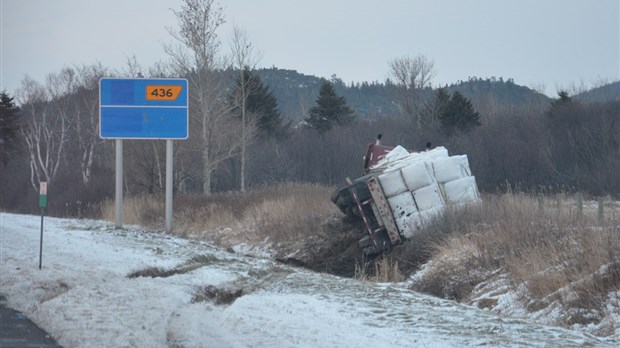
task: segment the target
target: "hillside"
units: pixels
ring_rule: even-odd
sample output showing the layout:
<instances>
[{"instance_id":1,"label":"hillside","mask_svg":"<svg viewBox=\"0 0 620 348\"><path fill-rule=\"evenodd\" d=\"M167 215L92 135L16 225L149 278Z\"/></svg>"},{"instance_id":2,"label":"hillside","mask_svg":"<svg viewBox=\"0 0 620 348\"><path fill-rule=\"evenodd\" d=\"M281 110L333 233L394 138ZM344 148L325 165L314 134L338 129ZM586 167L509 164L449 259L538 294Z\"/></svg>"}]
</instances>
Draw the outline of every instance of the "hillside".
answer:
<instances>
[{"instance_id":1,"label":"hillside","mask_svg":"<svg viewBox=\"0 0 620 348\"><path fill-rule=\"evenodd\" d=\"M551 99L544 95L527 87L518 85L511 79L504 80L503 78L496 79L495 77L485 79L473 77L467 81L454 84L447 87L447 91L451 93L458 91L466 97L470 99L475 105L491 101L502 106L511 108L520 107L527 105L537 105L550 103Z\"/></svg>"},{"instance_id":2,"label":"hillside","mask_svg":"<svg viewBox=\"0 0 620 348\"><path fill-rule=\"evenodd\" d=\"M274 67L258 70L258 74L276 97L278 101L280 111L285 118L292 119L301 119L306 117L308 111L314 104L319 92L320 87L325 79L310 75L305 75L294 70L279 69ZM510 108L534 104L538 105L550 103L550 98L529 88L515 84L512 79L478 78L472 78L467 81L462 81L445 87L451 93L458 91L468 98L477 106L492 104ZM378 117L394 115L398 113L397 98L399 92L398 87L388 81L384 83L374 82L367 82L346 84L336 77L333 81L337 91L357 113L361 117ZM426 89L422 95L423 101L428 101L433 95L433 89Z\"/></svg>"},{"instance_id":3,"label":"hillside","mask_svg":"<svg viewBox=\"0 0 620 348\"><path fill-rule=\"evenodd\" d=\"M320 88L325 79L310 75L305 75L294 70L279 69L275 68L257 70L258 74L263 82L267 85L278 100L280 111L284 117L292 119L301 119L307 117L308 110L314 105L319 93ZM360 84L348 86L340 80L334 80L337 94L344 96L350 106L354 108L358 115L364 117L393 115L398 111L393 97L395 93L394 86L388 86L376 82L370 83L365 82Z\"/></svg>"},{"instance_id":4,"label":"hillside","mask_svg":"<svg viewBox=\"0 0 620 348\"><path fill-rule=\"evenodd\" d=\"M585 92L575 95L574 99L585 102L595 102L616 101L620 101L620 81L617 81L600 87L594 88Z\"/></svg>"}]
</instances>

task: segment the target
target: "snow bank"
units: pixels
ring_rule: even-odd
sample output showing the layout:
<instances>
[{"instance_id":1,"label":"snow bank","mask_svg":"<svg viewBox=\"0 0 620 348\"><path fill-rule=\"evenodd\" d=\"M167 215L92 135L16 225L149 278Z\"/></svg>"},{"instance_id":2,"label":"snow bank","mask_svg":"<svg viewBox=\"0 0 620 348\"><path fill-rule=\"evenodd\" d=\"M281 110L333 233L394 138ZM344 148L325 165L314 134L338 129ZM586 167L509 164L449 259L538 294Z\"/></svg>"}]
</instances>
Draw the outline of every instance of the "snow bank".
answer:
<instances>
[{"instance_id":1,"label":"snow bank","mask_svg":"<svg viewBox=\"0 0 620 348\"><path fill-rule=\"evenodd\" d=\"M38 270L39 217L0 213L0 292L6 295L9 306L23 312L65 347L338 347L355 346L381 347L542 346L579 347L601 345L603 341L574 331L501 318L471 307L387 285L372 284L294 268L268 260L229 253L205 243L145 232L138 227L116 230L101 222L45 218L43 269ZM230 303L221 305L194 297L205 286L242 291L242 296ZM153 267L188 270L163 277L127 277L129 273ZM178 267L189 262L201 267Z\"/></svg>"}]
</instances>

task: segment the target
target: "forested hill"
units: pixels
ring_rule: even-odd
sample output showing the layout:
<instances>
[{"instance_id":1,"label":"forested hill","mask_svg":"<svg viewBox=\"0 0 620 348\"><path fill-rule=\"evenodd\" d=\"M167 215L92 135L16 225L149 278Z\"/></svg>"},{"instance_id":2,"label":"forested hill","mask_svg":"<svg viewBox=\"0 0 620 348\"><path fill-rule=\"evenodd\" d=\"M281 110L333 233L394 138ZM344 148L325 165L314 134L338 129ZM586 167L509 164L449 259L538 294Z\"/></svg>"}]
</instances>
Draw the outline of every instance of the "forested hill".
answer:
<instances>
[{"instance_id":1,"label":"forested hill","mask_svg":"<svg viewBox=\"0 0 620 348\"><path fill-rule=\"evenodd\" d=\"M600 87L594 88L585 92L579 94L575 96L575 99L585 102L597 102L616 101L620 101L620 80Z\"/></svg>"},{"instance_id":2,"label":"forested hill","mask_svg":"<svg viewBox=\"0 0 620 348\"><path fill-rule=\"evenodd\" d=\"M278 100L280 111L285 118L300 119L307 117L308 109L314 106L321 86L325 79L310 75L305 75L293 70L271 68L258 70L258 74L263 82L267 85ZM369 83L365 82L355 85L348 85L337 79L332 81L335 85L336 91L339 95L344 96L347 102L356 112L360 116L365 117L394 115L398 110L394 100L397 92L394 86L388 86L377 82Z\"/></svg>"},{"instance_id":3,"label":"forested hill","mask_svg":"<svg viewBox=\"0 0 620 348\"><path fill-rule=\"evenodd\" d=\"M509 108L517 108L529 105L538 105L550 103L551 99L543 94L524 86L518 85L511 79L505 80L501 77L497 79L494 77L485 79L473 77L466 81L451 85L446 88L450 94L457 91L471 100L476 105L485 104L491 102Z\"/></svg>"},{"instance_id":4,"label":"forested hill","mask_svg":"<svg viewBox=\"0 0 620 348\"><path fill-rule=\"evenodd\" d=\"M472 101L473 105L481 111L490 108L512 109L527 108L531 106L548 106L553 102L551 98L530 88L516 84L512 79L473 77L466 81L461 81L444 87L451 94L457 91ZM315 105L321 85L326 79L310 75L305 75L294 70L279 69L274 67L258 70L258 74L263 82L268 86L278 101L281 114L288 119L300 120L307 117L309 108ZM370 117L393 116L398 114L397 100L400 92L399 88L388 80L380 82L346 83L337 78L333 78L337 94L345 97L346 101L356 112L359 117ZM588 102L600 102L616 100L620 99L620 81L573 96L577 100ZM427 89L420 93L423 103L433 97L435 90Z\"/></svg>"},{"instance_id":5,"label":"forested hill","mask_svg":"<svg viewBox=\"0 0 620 348\"><path fill-rule=\"evenodd\" d=\"M305 75L294 70L289 70L274 68L257 70L260 78L270 89L277 99L281 113L285 118L300 119L307 117L307 112L315 103L321 85L326 79L310 75ZM530 104L550 103L551 99L529 88L515 84L512 80L474 78L445 87L450 94L457 90L471 100L474 105L486 105L492 103L506 107L515 107ZM397 100L400 92L398 87L389 81L379 82L345 83L337 78L333 81L338 94L344 96L347 102L356 112L361 117L371 117L392 116L398 114ZM423 101L431 100L434 90L427 89L421 95Z\"/></svg>"}]
</instances>

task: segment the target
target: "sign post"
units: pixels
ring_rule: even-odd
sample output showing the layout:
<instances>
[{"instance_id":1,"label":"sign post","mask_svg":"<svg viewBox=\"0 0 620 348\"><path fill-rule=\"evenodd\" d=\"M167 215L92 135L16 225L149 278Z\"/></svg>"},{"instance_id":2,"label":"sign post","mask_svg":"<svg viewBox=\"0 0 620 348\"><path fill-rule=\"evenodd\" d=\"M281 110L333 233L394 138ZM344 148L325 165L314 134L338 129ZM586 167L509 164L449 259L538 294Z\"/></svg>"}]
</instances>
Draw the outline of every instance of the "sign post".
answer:
<instances>
[{"instance_id":1,"label":"sign post","mask_svg":"<svg viewBox=\"0 0 620 348\"><path fill-rule=\"evenodd\" d=\"M39 268L41 271L42 267L42 259L43 237L44 215L45 206L46 208L47 196L47 182L40 182L40 189L39 204L41 211L41 218L40 239L40 243L39 264Z\"/></svg>"},{"instance_id":2,"label":"sign post","mask_svg":"<svg viewBox=\"0 0 620 348\"><path fill-rule=\"evenodd\" d=\"M115 222L117 228L121 228L123 224L124 219L122 182L123 182L123 139L116 139L115 142Z\"/></svg>"},{"instance_id":3,"label":"sign post","mask_svg":"<svg viewBox=\"0 0 620 348\"><path fill-rule=\"evenodd\" d=\"M123 169L122 158L122 139L161 139L166 141L166 232L172 232L172 221L173 161L173 139L187 139L189 134L188 101L188 83L186 79L129 79L101 78L100 83L100 137L104 139L116 139L116 189L115 218L117 227L122 227L123 222L122 173Z\"/></svg>"}]
</instances>

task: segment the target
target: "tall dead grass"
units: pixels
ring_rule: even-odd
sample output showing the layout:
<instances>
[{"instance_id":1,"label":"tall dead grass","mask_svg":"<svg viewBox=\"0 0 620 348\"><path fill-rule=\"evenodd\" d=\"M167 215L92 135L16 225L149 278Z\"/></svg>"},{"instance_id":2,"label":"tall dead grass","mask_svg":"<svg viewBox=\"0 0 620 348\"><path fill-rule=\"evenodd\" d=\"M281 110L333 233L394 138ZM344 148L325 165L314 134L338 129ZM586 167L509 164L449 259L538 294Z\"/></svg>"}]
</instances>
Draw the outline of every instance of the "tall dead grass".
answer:
<instances>
[{"instance_id":1,"label":"tall dead grass","mask_svg":"<svg viewBox=\"0 0 620 348\"><path fill-rule=\"evenodd\" d=\"M509 193L502 195L485 196L480 204L456 211L448 211L424 232L428 235L435 233L435 238L431 240L430 260L434 263L416 289L439 295L461 299L467 297L475 286L499 271L508 275L515 289L522 288L530 310L536 310L556 302L585 315L572 315L569 324L596 321L591 313L601 313L603 300L609 292L620 288L620 229L619 210L611 201L603 209L600 204L584 204L573 198Z\"/></svg>"},{"instance_id":2,"label":"tall dead grass","mask_svg":"<svg viewBox=\"0 0 620 348\"><path fill-rule=\"evenodd\" d=\"M309 235L322 228L327 216L337 211L328 198L334 188L320 185L288 183L251 190L244 193L236 192L208 195L185 195L174 197L174 233L188 237L197 238L209 238L217 240L228 239L239 242L255 242L268 240L285 242ZM164 201L161 197L145 195L125 198L124 207L125 224L138 224L158 229L164 227ZM114 202L108 201L102 205L102 217L110 221L114 221Z\"/></svg>"},{"instance_id":3,"label":"tall dead grass","mask_svg":"<svg viewBox=\"0 0 620 348\"><path fill-rule=\"evenodd\" d=\"M137 224L153 228L159 228L164 225L164 220L165 202L163 198L161 199L154 195L140 195L125 197L123 201L123 222L126 224ZM115 202L112 200L105 200L100 206L100 210L101 218L111 222L115 222Z\"/></svg>"},{"instance_id":4,"label":"tall dead grass","mask_svg":"<svg viewBox=\"0 0 620 348\"><path fill-rule=\"evenodd\" d=\"M367 262L363 261L356 264L354 278L363 281L383 283L392 282L399 282L405 279L405 277L400 270L398 260L387 256L388 255L382 255L379 259L372 262Z\"/></svg>"}]
</instances>

